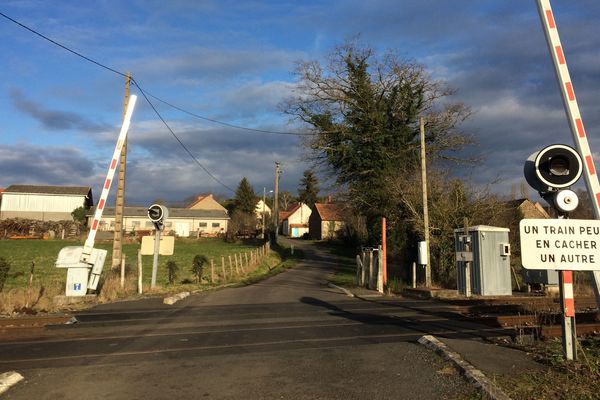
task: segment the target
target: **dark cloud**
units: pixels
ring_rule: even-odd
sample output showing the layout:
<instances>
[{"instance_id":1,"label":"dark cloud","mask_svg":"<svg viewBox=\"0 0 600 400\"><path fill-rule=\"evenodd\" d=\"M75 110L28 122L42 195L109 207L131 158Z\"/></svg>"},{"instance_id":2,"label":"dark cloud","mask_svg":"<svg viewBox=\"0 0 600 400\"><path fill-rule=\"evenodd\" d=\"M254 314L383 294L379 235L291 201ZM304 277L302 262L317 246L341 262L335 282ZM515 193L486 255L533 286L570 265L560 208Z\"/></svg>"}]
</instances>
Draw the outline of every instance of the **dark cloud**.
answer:
<instances>
[{"instance_id":1,"label":"dark cloud","mask_svg":"<svg viewBox=\"0 0 600 400\"><path fill-rule=\"evenodd\" d=\"M42 124L44 128L52 131L67 130L78 130L86 132L100 132L111 128L109 125L92 121L76 113L70 112L51 110L46 108L40 104L26 98L22 92L13 89L10 93L11 98L15 107L20 111L29 115Z\"/></svg>"},{"instance_id":2,"label":"dark cloud","mask_svg":"<svg viewBox=\"0 0 600 400\"><path fill-rule=\"evenodd\" d=\"M16 145L0 145L0 170L2 171L1 184L5 187L12 184L73 185L92 186L96 178L94 165L82 151L71 147L45 147L27 144L18 144Z\"/></svg>"}]
</instances>

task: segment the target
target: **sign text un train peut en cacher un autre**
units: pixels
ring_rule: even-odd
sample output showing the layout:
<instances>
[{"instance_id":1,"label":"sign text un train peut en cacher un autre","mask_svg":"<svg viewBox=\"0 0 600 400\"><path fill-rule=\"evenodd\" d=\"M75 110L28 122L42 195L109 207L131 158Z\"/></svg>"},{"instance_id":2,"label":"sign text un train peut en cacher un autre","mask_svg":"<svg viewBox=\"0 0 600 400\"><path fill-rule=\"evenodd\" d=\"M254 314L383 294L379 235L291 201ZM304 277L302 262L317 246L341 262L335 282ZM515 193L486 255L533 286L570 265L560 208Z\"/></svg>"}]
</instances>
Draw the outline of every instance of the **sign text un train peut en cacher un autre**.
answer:
<instances>
[{"instance_id":1,"label":"sign text un train peut en cacher un autre","mask_svg":"<svg viewBox=\"0 0 600 400\"><path fill-rule=\"evenodd\" d=\"M521 258L523 267L530 269L570 270L600 270L600 220L550 219L522 219L520 224Z\"/></svg>"}]
</instances>

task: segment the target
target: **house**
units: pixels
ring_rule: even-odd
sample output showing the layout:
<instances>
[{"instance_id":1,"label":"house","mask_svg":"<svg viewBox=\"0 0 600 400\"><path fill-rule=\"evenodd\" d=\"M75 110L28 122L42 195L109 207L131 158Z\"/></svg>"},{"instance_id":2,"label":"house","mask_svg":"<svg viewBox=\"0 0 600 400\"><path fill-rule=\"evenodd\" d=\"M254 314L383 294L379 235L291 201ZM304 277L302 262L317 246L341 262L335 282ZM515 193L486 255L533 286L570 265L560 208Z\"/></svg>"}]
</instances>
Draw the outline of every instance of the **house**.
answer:
<instances>
[{"instance_id":1,"label":"house","mask_svg":"<svg viewBox=\"0 0 600 400\"><path fill-rule=\"evenodd\" d=\"M46 221L73 220L71 213L77 208L82 207L88 208L93 206L92 190L90 187L72 186L15 185L11 185L5 189L2 195L2 201L0 204L0 219L19 218L25 218Z\"/></svg>"},{"instance_id":2,"label":"house","mask_svg":"<svg viewBox=\"0 0 600 400\"><path fill-rule=\"evenodd\" d=\"M518 209L523 217L523 218L546 219L551 218L547 211L542 206L539 202L534 202L528 199L520 199L512 201L508 204Z\"/></svg>"},{"instance_id":3,"label":"house","mask_svg":"<svg viewBox=\"0 0 600 400\"><path fill-rule=\"evenodd\" d=\"M256 207L255 208L255 213L258 219L261 219L263 213L266 215L271 215L271 209L261 198L257 203Z\"/></svg>"},{"instance_id":4,"label":"house","mask_svg":"<svg viewBox=\"0 0 600 400\"><path fill-rule=\"evenodd\" d=\"M281 234L295 238L301 237L306 233L308 233L308 222L312 211L305 203L297 203L287 210L279 213L279 218L281 229Z\"/></svg>"},{"instance_id":5,"label":"house","mask_svg":"<svg viewBox=\"0 0 600 400\"><path fill-rule=\"evenodd\" d=\"M186 208L194 210L217 210L227 212L225 208L214 199L212 194L205 195L199 196L193 203L186 207Z\"/></svg>"},{"instance_id":6,"label":"house","mask_svg":"<svg viewBox=\"0 0 600 400\"><path fill-rule=\"evenodd\" d=\"M313 208L312 212L309 219L309 234L312 239L321 240L335 238L337 232L344 227L345 222L346 211L342 204L328 203L316 203Z\"/></svg>"},{"instance_id":7,"label":"house","mask_svg":"<svg viewBox=\"0 0 600 400\"><path fill-rule=\"evenodd\" d=\"M169 214L165 224L165 232L168 233L172 231L177 235L181 237L198 236L216 236L220 234L224 234L227 230L228 222L230 218L225 210L203 210L184 208L169 208ZM123 220L123 228L125 232L133 232L143 230L150 230L154 229L153 223L149 220L146 207L124 207ZM105 208L99 226L99 231L109 231L114 230L115 212L115 208ZM88 224L93 218L95 208L88 213Z\"/></svg>"}]
</instances>

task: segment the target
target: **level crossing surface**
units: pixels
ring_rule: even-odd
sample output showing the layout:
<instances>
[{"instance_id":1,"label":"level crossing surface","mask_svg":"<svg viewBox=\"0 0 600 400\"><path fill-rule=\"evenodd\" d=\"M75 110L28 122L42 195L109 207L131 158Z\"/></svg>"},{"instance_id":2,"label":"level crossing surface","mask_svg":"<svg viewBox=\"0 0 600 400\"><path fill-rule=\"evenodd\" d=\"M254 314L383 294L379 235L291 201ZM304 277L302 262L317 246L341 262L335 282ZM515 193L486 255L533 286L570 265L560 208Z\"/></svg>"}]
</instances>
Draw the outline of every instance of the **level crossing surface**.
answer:
<instances>
[{"instance_id":1,"label":"level crossing surface","mask_svg":"<svg viewBox=\"0 0 600 400\"><path fill-rule=\"evenodd\" d=\"M461 320L445 305L429 301L395 298L354 299L327 286L333 266L338 260L324 249L299 240L294 246L303 248L305 259L294 268L256 284L190 296L172 306L163 305L159 298L100 305L77 315L78 323L49 328L42 339L0 344L0 371L18 371L26 378L3 395L8 399L96 399L162 399L167 398L260 399L360 399L365 398L426 399L446 399L463 398L474 391L457 373L450 373L441 358L415 342L424 334L457 339L477 339L488 336L505 335L502 331Z\"/></svg>"}]
</instances>

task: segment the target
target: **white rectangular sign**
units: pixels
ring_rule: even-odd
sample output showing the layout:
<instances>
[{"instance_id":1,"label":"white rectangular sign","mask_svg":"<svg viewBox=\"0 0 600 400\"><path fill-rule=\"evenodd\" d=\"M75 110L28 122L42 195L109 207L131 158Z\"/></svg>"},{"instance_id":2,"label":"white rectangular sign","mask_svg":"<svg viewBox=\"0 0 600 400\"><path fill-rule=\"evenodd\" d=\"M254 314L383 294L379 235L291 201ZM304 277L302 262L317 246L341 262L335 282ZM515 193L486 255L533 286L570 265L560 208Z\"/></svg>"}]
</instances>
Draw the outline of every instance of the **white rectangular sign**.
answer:
<instances>
[{"instance_id":1,"label":"white rectangular sign","mask_svg":"<svg viewBox=\"0 0 600 400\"><path fill-rule=\"evenodd\" d=\"M600 220L550 219L523 219L520 223L521 260L524 268L531 269L570 270L600 270Z\"/></svg>"},{"instance_id":2,"label":"white rectangular sign","mask_svg":"<svg viewBox=\"0 0 600 400\"><path fill-rule=\"evenodd\" d=\"M174 247L175 237L173 236L160 236L159 255L173 255L174 251ZM141 255L154 255L154 248L155 236L143 236L141 246Z\"/></svg>"}]
</instances>

